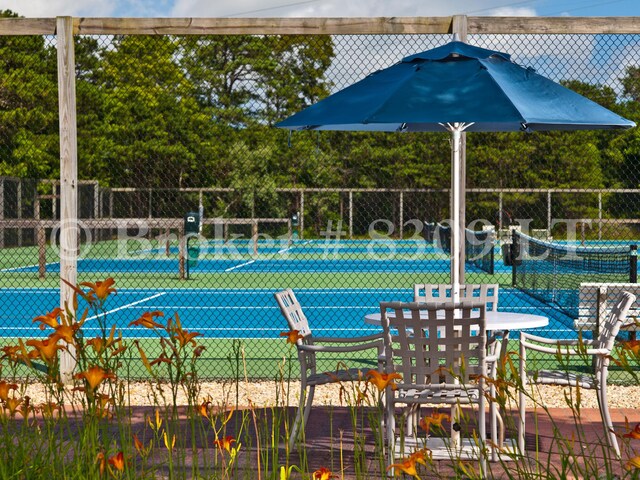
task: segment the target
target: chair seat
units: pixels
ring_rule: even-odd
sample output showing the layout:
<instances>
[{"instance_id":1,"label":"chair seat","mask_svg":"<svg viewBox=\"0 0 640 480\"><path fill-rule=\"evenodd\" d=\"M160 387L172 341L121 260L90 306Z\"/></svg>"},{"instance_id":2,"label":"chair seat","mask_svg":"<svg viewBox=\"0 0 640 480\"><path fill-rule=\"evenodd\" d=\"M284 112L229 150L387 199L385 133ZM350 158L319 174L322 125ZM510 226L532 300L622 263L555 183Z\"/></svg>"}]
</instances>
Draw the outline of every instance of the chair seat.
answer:
<instances>
[{"instance_id":1,"label":"chair seat","mask_svg":"<svg viewBox=\"0 0 640 480\"><path fill-rule=\"evenodd\" d=\"M404 403L427 403L464 404L470 403L478 401L480 394L479 388L451 388L443 389L436 386L429 386L427 385L422 388L399 389L397 393L397 402Z\"/></svg>"},{"instance_id":2,"label":"chair seat","mask_svg":"<svg viewBox=\"0 0 640 480\"><path fill-rule=\"evenodd\" d=\"M311 386L320 385L331 383L352 381L365 380L366 378L366 374L370 369L351 368L344 370L339 370L331 372L316 373L307 377L307 385Z\"/></svg>"},{"instance_id":3,"label":"chair seat","mask_svg":"<svg viewBox=\"0 0 640 480\"><path fill-rule=\"evenodd\" d=\"M541 370L536 372L529 372L527 382L533 384L548 384L555 385L578 386L581 388L590 389L596 389L596 381L594 375L571 372L551 370Z\"/></svg>"}]
</instances>

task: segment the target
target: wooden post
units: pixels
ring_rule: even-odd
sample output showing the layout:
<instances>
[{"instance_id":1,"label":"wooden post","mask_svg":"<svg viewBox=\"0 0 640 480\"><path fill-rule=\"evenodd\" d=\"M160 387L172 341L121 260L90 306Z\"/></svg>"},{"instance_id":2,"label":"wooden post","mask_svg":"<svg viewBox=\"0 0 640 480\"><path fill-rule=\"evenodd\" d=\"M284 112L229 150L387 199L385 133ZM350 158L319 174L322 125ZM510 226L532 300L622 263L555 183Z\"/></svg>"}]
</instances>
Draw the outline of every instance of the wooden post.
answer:
<instances>
[{"instance_id":1,"label":"wooden post","mask_svg":"<svg viewBox=\"0 0 640 480\"><path fill-rule=\"evenodd\" d=\"M57 17L56 22L59 108L60 152L60 305L63 310L66 305L72 306L73 289L61 280L65 280L73 285L77 284L78 231L77 206L77 142L75 64L73 29L73 18L68 17ZM70 383L75 365L75 351L69 347L69 351L61 351L60 368L61 380L66 383Z\"/></svg>"},{"instance_id":2,"label":"wooden post","mask_svg":"<svg viewBox=\"0 0 640 480\"><path fill-rule=\"evenodd\" d=\"M462 187L459 221L459 244L457 248L461 252L465 252L466 222L466 166L466 133L462 132L460 136L460 180ZM468 25L467 16L463 15L454 15L452 18L452 33L458 37L459 41L467 43L467 37ZM458 268L459 272L458 277L460 284L466 283L465 276L465 262L461 261Z\"/></svg>"},{"instance_id":3,"label":"wooden post","mask_svg":"<svg viewBox=\"0 0 640 480\"><path fill-rule=\"evenodd\" d=\"M258 255L258 221L254 219L252 222L252 235L253 251L253 255L256 256Z\"/></svg>"}]
</instances>

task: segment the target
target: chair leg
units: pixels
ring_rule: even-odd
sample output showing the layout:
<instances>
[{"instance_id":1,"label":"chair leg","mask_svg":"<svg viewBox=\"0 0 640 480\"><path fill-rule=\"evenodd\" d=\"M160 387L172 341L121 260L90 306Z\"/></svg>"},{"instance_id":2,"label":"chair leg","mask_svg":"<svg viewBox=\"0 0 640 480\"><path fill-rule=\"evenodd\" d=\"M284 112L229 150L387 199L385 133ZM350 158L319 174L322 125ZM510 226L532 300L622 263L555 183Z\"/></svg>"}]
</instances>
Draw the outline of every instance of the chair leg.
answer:
<instances>
[{"instance_id":1,"label":"chair leg","mask_svg":"<svg viewBox=\"0 0 640 480\"><path fill-rule=\"evenodd\" d=\"M608 406L607 389L606 383L602 383L597 390L598 403L604 428L606 432L609 445L613 448L617 458L621 458L620 448L613 428L613 424Z\"/></svg>"},{"instance_id":2,"label":"chair leg","mask_svg":"<svg viewBox=\"0 0 640 480\"><path fill-rule=\"evenodd\" d=\"M387 399L385 413L385 418L387 442L387 467L395 462L395 423L394 410L395 410L393 401L388 397ZM391 478L395 477L395 473L392 469L387 471L387 476Z\"/></svg>"},{"instance_id":3,"label":"chair leg","mask_svg":"<svg viewBox=\"0 0 640 480\"><path fill-rule=\"evenodd\" d=\"M498 426L497 426L499 414L497 410L497 404L493 399L495 399L496 391L495 386L493 383L490 388L490 397L491 399L489 407L490 413L491 444L491 462L498 462L498 449L502 447L498 442Z\"/></svg>"},{"instance_id":4,"label":"chair leg","mask_svg":"<svg viewBox=\"0 0 640 480\"><path fill-rule=\"evenodd\" d=\"M521 388L519 392L519 399L518 403L519 409L518 438L518 448L520 456L525 454L525 411L526 413L525 404L526 400L525 391L527 387L526 366L526 353L525 349L521 344L520 351L520 356L519 373L521 384Z\"/></svg>"},{"instance_id":5,"label":"chair leg","mask_svg":"<svg viewBox=\"0 0 640 480\"><path fill-rule=\"evenodd\" d=\"M292 426L289 441L289 452L294 449L300 430L304 428L306 425L313 398L315 386L309 387L307 392L307 384L301 383L300 398L299 404L294 422Z\"/></svg>"},{"instance_id":6,"label":"chair leg","mask_svg":"<svg viewBox=\"0 0 640 480\"><path fill-rule=\"evenodd\" d=\"M486 458L486 417L484 396L481 395L478 405L479 413L478 411L479 433L479 438L480 442L479 445L480 453L479 451L480 459L480 472L481 478L486 478L487 467Z\"/></svg>"}]
</instances>

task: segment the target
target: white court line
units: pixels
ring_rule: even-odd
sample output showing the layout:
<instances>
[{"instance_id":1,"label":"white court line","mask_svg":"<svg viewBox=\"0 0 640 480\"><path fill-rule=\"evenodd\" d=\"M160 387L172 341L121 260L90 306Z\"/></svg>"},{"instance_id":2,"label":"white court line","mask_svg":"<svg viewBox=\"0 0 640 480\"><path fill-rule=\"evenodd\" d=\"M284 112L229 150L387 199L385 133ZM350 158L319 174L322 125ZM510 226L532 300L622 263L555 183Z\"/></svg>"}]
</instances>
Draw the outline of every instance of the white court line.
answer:
<instances>
[{"instance_id":1,"label":"white court line","mask_svg":"<svg viewBox=\"0 0 640 480\"><path fill-rule=\"evenodd\" d=\"M293 249L294 245L293 244L292 245L286 248L282 249L277 252L278 254L283 253L289 250ZM295 245L296 246L302 245L306 245L310 243L311 241L311 239L300 244Z\"/></svg>"},{"instance_id":2,"label":"white court line","mask_svg":"<svg viewBox=\"0 0 640 480\"><path fill-rule=\"evenodd\" d=\"M227 272L232 271L238 268L240 268L251 264L255 262L257 260L252 260L235 266L233 267L228 268L223 271Z\"/></svg>"},{"instance_id":3,"label":"white court line","mask_svg":"<svg viewBox=\"0 0 640 480\"><path fill-rule=\"evenodd\" d=\"M31 265L17 267L14 267L2 269L1 268L0 272L6 272L19 271L23 269L33 268L35 267L39 267L39 264L35 264ZM45 264L45 266L57 265L60 263L58 262L50 262Z\"/></svg>"},{"instance_id":4,"label":"white court line","mask_svg":"<svg viewBox=\"0 0 640 480\"><path fill-rule=\"evenodd\" d=\"M162 292L157 294L122 306L102 313L101 314L92 316L87 318L86 320L90 320L122 310L126 309L133 306L147 301L167 294L167 292Z\"/></svg>"}]
</instances>

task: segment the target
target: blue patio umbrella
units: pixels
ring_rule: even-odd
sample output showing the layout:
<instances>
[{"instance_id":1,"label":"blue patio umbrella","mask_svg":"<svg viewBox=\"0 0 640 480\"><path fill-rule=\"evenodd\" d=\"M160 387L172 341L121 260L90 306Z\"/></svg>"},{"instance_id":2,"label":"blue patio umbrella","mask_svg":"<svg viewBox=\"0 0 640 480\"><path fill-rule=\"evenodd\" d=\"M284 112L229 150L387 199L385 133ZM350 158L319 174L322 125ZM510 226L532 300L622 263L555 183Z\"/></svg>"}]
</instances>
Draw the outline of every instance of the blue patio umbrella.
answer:
<instances>
[{"instance_id":1,"label":"blue patio umbrella","mask_svg":"<svg viewBox=\"0 0 640 480\"><path fill-rule=\"evenodd\" d=\"M560 130L621 129L633 128L635 124L588 99L538 74L534 70L512 62L508 54L473 46L454 40L446 45L403 58L399 63L371 74L362 80L333 94L277 124L281 128L296 130L387 131L409 132L416 131L449 131L452 136L452 163L451 215L452 231L451 278L455 299L460 281L460 266L464 264L464 243L461 233L464 220L460 218L460 210L464 202L464 187L461 183L461 166L460 140L462 132L531 131Z\"/></svg>"}]
</instances>

